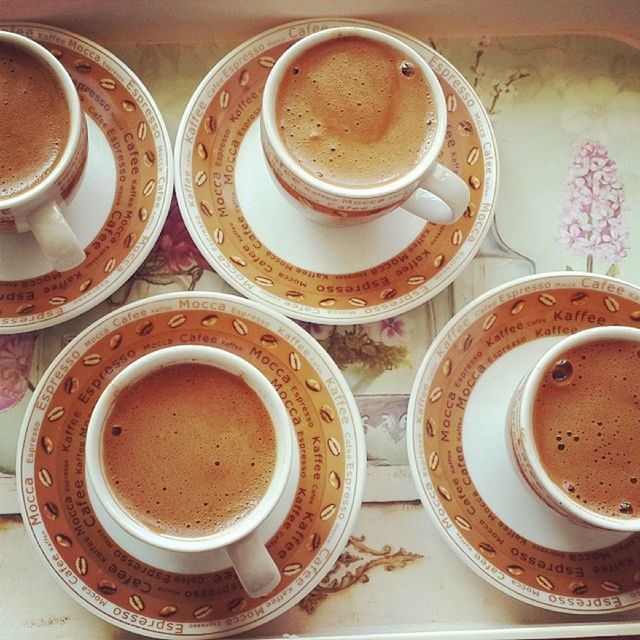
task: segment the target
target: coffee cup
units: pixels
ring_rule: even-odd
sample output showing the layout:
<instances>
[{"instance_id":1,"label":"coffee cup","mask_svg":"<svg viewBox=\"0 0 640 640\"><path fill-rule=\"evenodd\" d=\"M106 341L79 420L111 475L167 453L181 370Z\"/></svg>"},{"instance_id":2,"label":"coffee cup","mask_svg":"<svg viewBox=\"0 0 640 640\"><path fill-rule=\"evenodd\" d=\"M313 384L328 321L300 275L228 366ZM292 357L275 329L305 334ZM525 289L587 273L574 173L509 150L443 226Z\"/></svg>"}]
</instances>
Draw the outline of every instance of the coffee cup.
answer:
<instances>
[{"instance_id":1,"label":"coffee cup","mask_svg":"<svg viewBox=\"0 0 640 640\"><path fill-rule=\"evenodd\" d=\"M552 508L573 521L587 526L620 531L640 531L640 329L616 326L589 328L570 335L549 348L518 384L511 401L506 420L508 448L517 469L530 488Z\"/></svg>"},{"instance_id":2,"label":"coffee cup","mask_svg":"<svg viewBox=\"0 0 640 640\"><path fill-rule=\"evenodd\" d=\"M470 191L463 179L436 161L445 141L447 115L444 94L435 74L416 50L398 39L375 29L362 27L338 27L324 30L302 38L279 56L266 81L262 102L260 125L262 148L274 183L300 213L319 223L337 226L364 222L400 207L430 222L445 224L455 222L469 205Z\"/></svg>"},{"instance_id":3,"label":"coffee cup","mask_svg":"<svg viewBox=\"0 0 640 640\"><path fill-rule=\"evenodd\" d=\"M46 48L21 35L0 30L0 168L0 233L32 232L54 270L64 271L75 267L85 259L84 250L64 216L65 204L78 184L86 166L88 138L86 121L72 80L60 62Z\"/></svg>"},{"instance_id":4,"label":"coffee cup","mask_svg":"<svg viewBox=\"0 0 640 640\"><path fill-rule=\"evenodd\" d=\"M164 348L139 358L116 375L101 395L90 418L87 432L85 473L90 497L100 523L119 545L142 560L172 571L210 571L210 557L223 555L234 568L243 587L251 597L267 596L279 583L282 575L264 545L263 529L268 518L292 496L297 484L294 461L297 457L297 444L288 414L275 388L254 366L233 353L202 345L183 345Z\"/></svg>"}]
</instances>

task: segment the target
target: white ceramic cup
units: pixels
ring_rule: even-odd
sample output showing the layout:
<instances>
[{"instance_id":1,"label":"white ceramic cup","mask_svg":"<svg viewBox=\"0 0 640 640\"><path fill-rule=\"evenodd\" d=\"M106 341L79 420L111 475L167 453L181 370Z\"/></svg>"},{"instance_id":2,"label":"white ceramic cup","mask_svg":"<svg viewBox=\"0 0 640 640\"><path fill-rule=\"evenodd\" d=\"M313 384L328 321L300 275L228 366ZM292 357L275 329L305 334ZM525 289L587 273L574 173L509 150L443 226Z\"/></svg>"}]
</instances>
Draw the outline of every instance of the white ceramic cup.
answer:
<instances>
[{"instance_id":1,"label":"white ceramic cup","mask_svg":"<svg viewBox=\"0 0 640 640\"><path fill-rule=\"evenodd\" d=\"M276 185L302 214L319 223L337 226L364 222L400 207L428 221L440 224L454 223L462 214L470 202L470 190L461 178L436 161L446 138L447 114L444 94L435 74L417 51L398 39L375 29L362 27L338 27L324 30L305 37L294 44L279 57L266 80L262 102L260 125L262 146L269 169ZM437 119L435 134L430 148L410 171L393 181L382 185L360 188L345 187L329 183L307 171L296 162L282 141L276 119L276 99L283 75L293 61L306 51L321 43L355 36L380 42L400 52L404 58L421 70L429 86Z\"/></svg>"},{"instance_id":2,"label":"white ceramic cup","mask_svg":"<svg viewBox=\"0 0 640 640\"><path fill-rule=\"evenodd\" d=\"M64 217L65 202L70 198L79 182L86 165L88 149L88 138L86 121L73 82L61 63L46 49L32 40L21 35L0 30L0 43L6 43L24 50L42 62L51 72L61 87L70 115L69 134L59 159L49 174L31 188L8 198L0 198L0 232L11 233L32 232L54 269L58 271L65 271L82 263L85 258L84 250L75 234ZM34 130L32 135L37 136L38 132Z\"/></svg>"},{"instance_id":3,"label":"white ceramic cup","mask_svg":"<svg viewBox=\"0 0 640 640\"><path fill-rule=\"evenodd\" d=\"M582 330L561 340L548 350L522 379L514 392L507 414L506 425L508 448L517 469L533 491L557 512L580 524L605 529L620 531L640 531L640 515L618 518L595 511L570 498L567 493L550 478L543 465L535 442L533 418L534 402L543 381L544 374L569 350L592 343L616 340L628 341L636 344L640 353L640 330L631 327L607 326ZM640 357L636 369L628 372L629 377L634 375L640 387ZM566 429L566 423L558 426L562 430ZM637 443L640 447L640 432Z\"/></svg>"},{"instance_id":4,"label":"white ceramic cup","mask_svg":"<svg viewBox=\"0 0 640 640\"><path fill-rule=\"evenodd\" d=\"M85 473L90 496L98 517L105 529L119 545L158 566L162 566L168 551L173 555L170 566L173 571L191 571L194 565L189 556L200 558L204 555L226 552L245 591L252 597L266 596L280 583L281 574L260 538L259 529L287 494L291 494L291 485L298 483L294 472L294 457L298 455L296 438L287 412L277 392L266 377L252 365L238 356L218 348L196 345L182 345L164 348L142 357L129 365L112 380L100 397L91 416L87 432ZM202 537L181 537L162 534L150 529L133 517L119 502L110 489L102 461L101 451L102 433L111 406L120 391L145 376L164 367L180 363L197 363L218 368L241 377L263 401L275 430L276 460L272 478L263 496L255 508L231 526L221 531Z\"/></svg>"}]
</instances>

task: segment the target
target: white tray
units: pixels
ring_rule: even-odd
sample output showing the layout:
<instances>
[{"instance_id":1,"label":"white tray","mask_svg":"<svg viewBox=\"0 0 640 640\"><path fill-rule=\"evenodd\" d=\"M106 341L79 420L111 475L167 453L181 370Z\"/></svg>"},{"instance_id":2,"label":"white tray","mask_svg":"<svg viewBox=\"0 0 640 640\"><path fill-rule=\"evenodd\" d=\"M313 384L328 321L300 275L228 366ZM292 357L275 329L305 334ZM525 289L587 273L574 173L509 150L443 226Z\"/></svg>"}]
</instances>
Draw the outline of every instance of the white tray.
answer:
<instances>
[{"instance_id":1,"label":"white tray","mask_svg":"<svg viewBox=\"0 0 640 640\"><path fill-rule=\"evenodd\" d=\"M494 227L479 255L456 282L427 306L407 314L410 349L405 366L372 378L356 366L346 372L362 407L380 394L395 394L394 406L401 407L411 386L411 379L433 335L465 302L498 283L537 271L550 271L568 266L585 269L583 257L573 257L554 241L571 152L568 141L583 134L569 129L572 114L561 109L568 104L575 106L582 92L593 97L593 127L605 127L605 143L625 182L628 211L640 211L640 193L637 187L638 146L625 144L639 128L624 130L625 104L640 96L640 5L635 1L611 0L605 3L546 0L535 5L522 1L477 0L463 3L375 0L338 3L254 1L236 2L114 2L80 1L63 6L53 1L4 0L1 17L5 20L30 20L54 24L84 34L115 52L142 78L160 106L172 138L190 95L212 65L233 47L266 28L307 16L355 16L382 22L435 45L476 87L493 120L503 166ZM332 638L525 638L627 636L640 634L640 612L592 617L553 613L517 601L488 586L454 555L424 511L410 482L402 447L392 436L402 421L402 409L388 421L372 423L367 439L371 460L363 508L353 538L336 570L335 580L283 616L252 632L250 637L321 636ZM74 603L53 583L45 568L36 562L20 520L13 516L0 516L0 637L41 640L57 638L125 639L133 637L99 620ZM617 268L624 279L640 283L640 221L627 214L633 248ZM52 342L39 347L45 360L55 353L54 341L63 342L82 327L75 321L48 334ZM12 476L0 477L0 513L15 512ZM524 77L507 84L511 73L526 72L528 66L537 68L536 84ZM559 89L572 85L578 93L540 93L540 87ZM604 274L611 265L595 261L594 270ZM587 86L593 77L603 78L604 84ZM542 127L545 121L555 129L547 135ZM493 37L478 44L483 34Z\"/></svg>"}]
</instances>

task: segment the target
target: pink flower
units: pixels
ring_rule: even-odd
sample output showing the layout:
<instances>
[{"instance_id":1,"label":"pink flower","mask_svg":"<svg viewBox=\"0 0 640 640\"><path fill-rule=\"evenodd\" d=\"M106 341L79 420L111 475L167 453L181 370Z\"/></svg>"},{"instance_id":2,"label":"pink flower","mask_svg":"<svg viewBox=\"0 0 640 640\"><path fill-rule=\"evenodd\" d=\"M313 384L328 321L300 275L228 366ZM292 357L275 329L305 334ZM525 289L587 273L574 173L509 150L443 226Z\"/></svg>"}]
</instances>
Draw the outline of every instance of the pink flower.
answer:
<instances>
[{"instance_id":1,"label":"pink flower","mask_svg":"<svg viewBox=\"0 0 640 640\"><path fill-rule=\"evenodd\" d=\"M406 329L404 320L396 317L392 317L373 324L367 327L367 331L370 337L375 341L390 345L402 343L406 333Z\"/></svg>"},{"instance_id":2,"label":"pink flower","mask_svg":"<svg viewBox=\"0 0 640 640\"><path fill-rule=\"evenodd\" d=\"M188 232L183 222L175 197L172 201L169 213L163 229L155 247L165 256L165 267L162 271L177 275L186 273L195 266L208 270L212 270L210 266L199 252Z\"/></svg>"},{"instance_id":3,"label":"pink flower","mask_svg":"<svg viewBox=\"0 0 640 640\"><path fill-rule=\"evenodd\" d=\"M313 337L317 340L320 341L327 339L331 334L333 330L333 327L329 325L325 325L317 324L309 322L299 322L300 326L301 326Z\"/></svg>"},{"instance_id":4,"label":"pink flower","mask_svg":"<svg viewBox=\"0 0 640 640\"><path fill-rule=\"evenodd\" d=\"M622 218L625 208L625 194L616 163L610 158L607 148L597 141L585 141L574 149L574 155L569 169L565 202L559 225L557 241L580 257L586 257L588 261L595 259L607 262L617 263L628 254L628 235Z\"/></svg>"},{"instance_id":5,"label":"pink flower","mask_svg":"<svg viewBox=\"0 0 640 640\"><path fill-rule=\"evenodd\" d=\"M4 336L0 337L0 411L8 410L20 402L29 387L29 375L37 333L28 333L19 335Z\"/></svg>"}]
</instances>

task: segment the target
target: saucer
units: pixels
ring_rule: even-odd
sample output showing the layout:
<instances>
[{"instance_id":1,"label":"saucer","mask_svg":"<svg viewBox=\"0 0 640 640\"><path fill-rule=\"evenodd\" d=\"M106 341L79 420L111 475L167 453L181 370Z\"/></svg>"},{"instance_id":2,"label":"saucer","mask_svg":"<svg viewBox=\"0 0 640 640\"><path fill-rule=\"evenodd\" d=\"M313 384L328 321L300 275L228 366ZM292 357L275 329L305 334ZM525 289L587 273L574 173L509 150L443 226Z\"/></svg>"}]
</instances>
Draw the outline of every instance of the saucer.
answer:
<instances>
[{"instance_id":1,"label":"saucer","mask_svg":"<svg viewBox=\"0 0 640 640\"><path fill-rule=\"evenodd\" d=\"M449 322L428 350L413 387L409 408L407 441L411 468L422 502L454 552L489 583L525 602L552 610L574 613L608 613L640 606L640 535L597 530L575 524L553 511L525 484L508 455L505 422L508 404L518 382L544 351L569 333L599 325L640 326L640 288L609 277L577 272L563 272L531 276L502 285L470 303Z\"/></svg>"},{"instance_id":2,"label":"saucer","mask_svg":"<svg viewBox=\"0 0 640 640\"><path fill-rule=\"evenodd\" d=\"M387 27L363 21L314 19L287 24L263 33L242 44L220 61L203 80L185 110L177 137L175 156L177 197L186 226L203 255L220 276L241 293L299 320L336 324L370 322L394 316L424 303L449 285L474 256L490 226L497 181L496 146L491 124L477 96L461 74L441 55L414 38ZM401 209L358 226L335 228L314 223L295 211L269 177L259 140L258 116L265 79L278 56L290 45L307 34L332 26L367 24L407 41L426 57L444 88L448 113L448 133L440 161L461 175L471 187L471 204L457 223L446 226L429 224Z\"/></svg>"},{"instance_id":3,"label":"saucer","mask_svg":"<svg viewBox=\"0 0 640 640\"><path fill-rule=\"evenodd\" d=\"M76 192L66 207L66 218L85 248L86 260L78 267L62 273L53 271L30 233L0 235L0 334L32 331L64 322L92 308L120 287L138 268L153 246L168 212L172 192L173 176L170 141L160 112L140 80L111 53L82 36L50 26L28 23L2 23L0 28L25 35L45 46L60 60L70 74L79 93L88 126L90 145L87 167Z\"/></svg>"},{"instance_id":4,"label":"saucer","mask_svg":"<svg viewBox=\"0 0 640 640\"><path fill-rule=\"evenodd\" d=\"M271 619L293 606L319 583L345 547L361 501L366 459L361 419L346 381L324 349L295 323L251 301L223 294L177 292L149 298L121 308L94 323L65 347L39 382L27 410L18 445L17 482L25 526L39 554L68 593L94 614L126 630L153 636L207 638L243 632ZM299 479L292 505L267 545L283 576L278 589L269 598L251 599L246 595L230 567L209 573L175 573L147 563L118 547L99 524L88 496L84 476L84 449L87 420L103 388L127 364L145 354L173 344L203 344L225 349L248 360L270 379L288 408L301 450Z\"/></svg>"}]
</instances>

